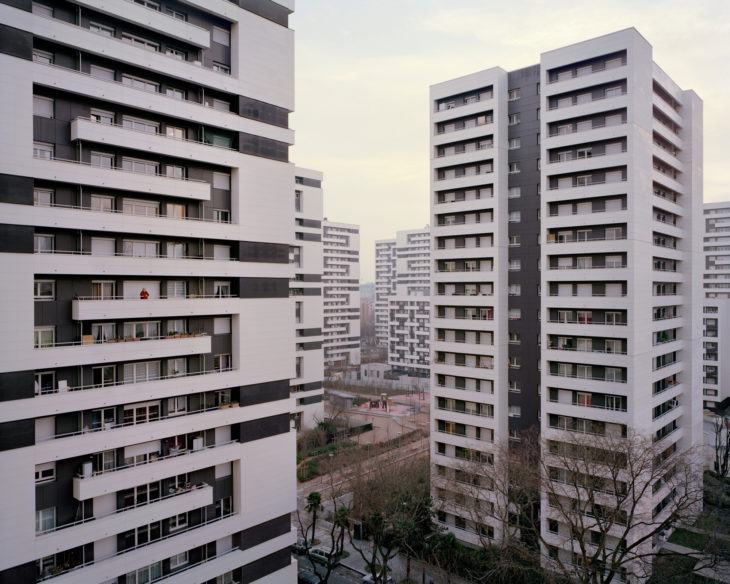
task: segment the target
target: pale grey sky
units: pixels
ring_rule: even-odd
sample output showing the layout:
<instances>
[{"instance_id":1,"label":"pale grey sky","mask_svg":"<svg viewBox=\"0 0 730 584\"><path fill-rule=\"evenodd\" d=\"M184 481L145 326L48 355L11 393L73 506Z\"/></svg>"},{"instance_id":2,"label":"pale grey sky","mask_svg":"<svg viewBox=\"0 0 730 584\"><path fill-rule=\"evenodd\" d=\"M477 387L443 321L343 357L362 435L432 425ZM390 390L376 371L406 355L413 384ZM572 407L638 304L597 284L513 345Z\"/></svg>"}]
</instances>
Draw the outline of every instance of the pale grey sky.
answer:
<instances>
[{"instance_id":1,"label":"pale grey sky","mask_svg":"<svg viewBox=\"0 0 730 584\"><path fill-rule=\"evenodd\" d=\"M532 0L299 0L291 23L296 32L297 108L292 120L297 140L291 156L297 165L324 171L325 214L330 220L356 223L361 225L361 282L374 280L374 240L393 237L396 230L419 228L427 224L429 203L428 88L432 84L494 66L510 70L537 63L542 52L632 26L654 47L654 61L684 89L694 89L704 101L704 201L730 200L730 178L726 161L730 158L730 6L729 0L584 0L580 2Z\"/></svg>"}]
</instances>

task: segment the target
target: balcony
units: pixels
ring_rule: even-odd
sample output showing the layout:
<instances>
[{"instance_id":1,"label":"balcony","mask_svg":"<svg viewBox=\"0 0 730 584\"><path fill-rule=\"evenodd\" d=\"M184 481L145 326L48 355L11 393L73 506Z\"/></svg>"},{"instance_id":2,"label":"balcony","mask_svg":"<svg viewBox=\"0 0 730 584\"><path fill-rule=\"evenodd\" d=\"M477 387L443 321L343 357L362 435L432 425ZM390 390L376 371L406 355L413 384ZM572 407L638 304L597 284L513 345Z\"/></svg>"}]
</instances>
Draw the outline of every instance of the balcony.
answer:
<instances>
[{"instance_id":1,"label":"balcony","mask_svg":"<svg viewBox=\"0 0 730 584\"><path fill-rule=\"evenodd\" d=\"M192 295L182 298L178 297L142 300L119 297L108 298L80 297L72 300L72 319L77 320L140 319L151 317L164 318L191 316L234 314L240 310L240 300L234 296L213 296Z\"/></svg>"},{"instance_id":2,"label":"balcony","mask_svg":"<svg viewBox=\"0 0 730 584\"><path fill-rule=\"evenodd\" d=\"M162 175L152 175L132 172L117 168L105 168L76 161L56 158L47 159L43 158L34 158L32 166L34 175L37 179L70 183L85 186L108 188L139 193L146 193L195 200L206 201L210 200L210 184L206 182L187 179L172 178Z\"/></svg>"},{"instance_id":3,"label":"balcony","mask_svg":"<svg viewBox=\"0 0 730 584\"><path fill-rule=\"evenodd\" d=\"M149 133L131 129L118 125L100 123L84 118L77 118L71 122L71 140L107 144L120 148L144 151L166 156L234 167L240 164L242 156L238 151L231 148L215 146L211 144L191 140L177 139L161 134Z\"/></svg>"},{"instance_id":4,"label":"balcony","mask_svg":"<svg viewBox=\"0 0 730 584\"><path fill-rule=\"evenodd\" d=\"M153 482L169 477L233 461L240 457L241 450L238 441L231 441L195 450L181 450L165 456L160 456L145 463L134 465L124 465L103 470L92 472L90 476L78 476L73 478L73 497L80 501L89 499L139 485Z\"/></svg>"}]
</instances>

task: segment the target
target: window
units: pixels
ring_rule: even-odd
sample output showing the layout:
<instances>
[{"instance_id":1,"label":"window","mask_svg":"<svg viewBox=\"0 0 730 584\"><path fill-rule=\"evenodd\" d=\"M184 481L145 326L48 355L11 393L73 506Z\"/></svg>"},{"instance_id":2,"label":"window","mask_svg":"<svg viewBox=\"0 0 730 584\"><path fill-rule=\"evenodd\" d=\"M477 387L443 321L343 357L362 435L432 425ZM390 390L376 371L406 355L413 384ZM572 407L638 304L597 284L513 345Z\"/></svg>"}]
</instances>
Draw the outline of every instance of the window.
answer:
<instances>
[{"instance_id":1,"label":"window","mask_svg":"<svg viewBox=\"0 0 730 584\"><path fill-rule=\"evenodd\" d=\"M50 507L48 508L36 511L36 516L35 533L44 533L55 529L56 523L56 507Z\"/></svg>"},{"instance_id":2,"label":"window","mask_svg":"<svg viewBox=\"0 0 730 584\"><path fill-rule=\"evenodd\" d=\"M516 100L520 98L520 91L519 87L514 89L510 89L508 92L508 101L512 101Z\"/></svg>"},{"instance_id":3,"label":"window","mask_svg":"<svg viewBox=\"0 0 730 584\"><path fill-rule=\"evenodd\" d=\"M36 142L34 142L33 149L33 154L34 158L49 160L54 158L54 146L51 144Z\"/></svg>"},{"instance_id":4,"label":"window","mask_svg":"<svg viewBox=\"0 0 730 584\"><path fill-rule=\"evenodd\" d=\"M182 280L167 281L167 298L186 298L186 282ZM168 249L168 257L170 257L169 254L169 246Z\"/></svg>"},{"instance_id":5,"label":"window","mask_svg":"<svg viewBox=\"0 0 730 584\"><path fill-rule=\"evenodd\" d=\"M90 164L93 166L109 169L114 168L114 155L105 153L95 152L90 152Z\"/></svg>"},{"instance_id":6,"label":"window","mask_svg":"<svg viewBox=\"0 0 730 584\"><path fill-rule=\"evenodd\" d=\"M159 165L155 162L144 160L126 158L122 158L122 169L126 171L143 174L152 175L158 174Z\"/></svg>"},{"instance_id":7,"label":"window","mask_svg":"<svg viewBox=\"0 0 730 584\"><path fill-rule=\"evenodd\" d=\"M518 113L514 114L510 114L508 117L508 125L515 125L520 123L520 115L521 114Z\"/></svg>"},{"instance_id":8,"label":"window","mask_svg":"<svg viewBox=\"0 0 730 584\"><path fill-rule=\"evenodd\" d=\"M185 244L180 242L168 242L166 245L166 257L170 258L174 258L181 259L185 257Z\"/></svg>"},{"instance_id":9,"label":"window","mask_svg":"<svg viewBox=\"0 0 730 584\"><path fill-rule=\"evenodd\" d=\"M508 172L511 174L515 174L520 172L520 163L518 162L512 162L508 163Z\"/></svg>"},{"instance_id":10,"label":"window","mask_svg":"<svg viewBox=\"0 0 730 584\"><path fill-rule=\"evenodd\" d=\"M104 323L102 324L92 324L91 332L96 342L106 342L110 339L116 338L116 327L115 323Z\"/></svg>"},{"instance_id":11,"label":"window","mask_svg":"<svg viewBox=\"0 0 730 584\"><path fill-rule=\"evenodd\" d=\"M173 9L169 7L166 7L165 12L168 16L170 16L175 19L183 21L187 21L187 15L184 13Z\"/></svg>"},{"instance_id":12,"label":"window","mask_svg":"<svg viewBox=\"0 0 730 584\"><path fill-rule=\"evenodd\" d=\"M170 47L167 47L165 55L172 57L181 61L187 61L187 53L183 50Z\"/></svg>"},{"instance_id":13,"label":"window","mask_svg":"<svg viewBox=\"0 0 730 584\"><path fill-rule=\"evenodd\" d=\"M114 239L110 238L101 238L91 237L91 255L110 256L116 255L116 243Z\"/></svg>"},{"instance_id":14,"label":"window","mask_svg":"<svg viewBox=\"0 0 730 584\"><path fill-rule=\"evenodd\" d=\"M54 242L55 238L53 235L36 234L34 237L34 253L54 253Z\"/></svg>"},{"instance_id":15,"label":"window","mask_svg":"<svg viewBox=\"0 0 730 584\"><path fill-rule=\"evenodd\" d=\"M215 502L215 517L221 517L229 515L232 513L232 502L231 497L225 497Z\"/></svg>"},{"instance_id":16,"label":"window","mask_svg":"<svg viewBox=\"0 0 730 584\"><path fill-rule=\"evenodd\" d=\"M554 519L548 519L548 531L551 533L557 534L559 531L558 521Z\"/></svg>"},{"instance_id":17,"label":"window","mask_svg":"<svg viewBox=\"0 0 730 584\"><path fill-rule=\"evenodd\" d=\"M152 241L128 240L123 240L123 255L137 257L153 257L151 258L159 257L159 243Z\"/></svg>"},{"instance_id":18,"label":"window","mask_svg":"<svg viewBox=\"0 0 730 584\"><path fill-rule=\"evenodd\" d=\"M218 223L230 223L230 211L221 209L213 209L213 220Z\"/></svg>"},{"instance_id":19,"label":"window","mask_svg":"<svg viewBox=\"0 0 730 584\"><path fill-rule=\"evenodd\" d=\"M520 320L521 318L521 309L519 308L509 308L508 313L508 319L511 320Z\"/></svg>"},{"instance_id":20,"label":"window","mask_svg":"<svg viewBox=\"0 0 730 584\"><path fill-rule=\"evenodd\" d=\"M185 92L184 90L168 87L166 89L166 96L176 99L181 100L185 100Z\"/></svg>"},{"instance_id":21,"label":"window","mask_svg":"<svg viewBox=\"0 0 730 584\"><path fill-rule=\"evenodd\" d=\"M295 370L295 377L298 377L296 378L302 377L303 371L303 357L296 357Z\"/></svg>"},{"instance_id":22,"label":"window","mask_svg":"<svg viewBox=\"0 0 730 584\"><path fill-rule=\"evenodd\" d=\"M508 215L508 222L513 223L517 223L521 221L521 212L519 211L510 211Z\"/></svg>"},{"instance_id":23,"label":"window","mask_svg":"<svg viewBox=\"0 0 730 584\"><path fill-rule=\"evenodd\" d=\"M509 187L508 192L508 198L512 199L513 198L520 198L521 196L521 187L517 186L513 186L515 187Z\"/></svg>"},{"instance_id":24,"label":"window","mask_svg":"<svg viewBox=\"0 0 730 584\"><path fill-rule=\"evenodd\" d=\"M233 141L231 136L221 132L213 131L208 128L204 129L203 142L213 146L232 149Z\"/></svg>"},{"instance_id":25,"label":"window","mask_svg":"<svg viewBox=\"0 0 730 584\"><path fill-rule=\"evenodd\" d=\"M53 8L44 4L36 2L32 2L32 13L45 17L49 18L53 18Z\"/></svg>"},{"instance_id":26,"label":"window","mask_svg":"<svg viewBox=\"0 0 730 584\"><path fill-rule=\"evenodd\" d=\"M513 418L520 418L521 416L521 406L517 405L509 405L508 408L508 417Z\"/></svg>"},{"instance_id":27,"label":"window","mask_svg":"<svg viewBox=\"0 0 730 584\"><path fill-rule=\"evenodd\" d=\"M187 411L187 398L184 396L176 396L178 397L169 398L167 410L168 410L168 416L171 416L183 414Z\"/></svg>"},{"instance_id":28,"label":"window","mask_svg":"<svg viewBox=\"0 0 730 584\"><path fill-rule=\"evenodd\" d=\"M115 295L115 282L111 281L92 281L91 285L92 287L92 298L97 300L106 299L113 299Z\"/></svg>"},{"instance_id":29,"label":"window","mask_svg":"<svg viewBox=\"0 0 730 584\"><path fill-rule=\"evenodd\" d=\"M155 134L159 133L159 123L147 120L125 116L124 115L122 122L124 128L146 133Z\"/></svg>"},{"instance_id":30,"label":"window","mask_svg":"<svg viewBox=\"0 0 730 584\"><path fill-rule=\"evenodd\" d=\"M227 371L231 369L231 354L221 354L219 355L215 355L214 362L214 369L217 371Z\"/></svg>"},{"instance_id":31,"label":"window","mask_svg":"<svg viewBox=\"0 0 730 584\"><path fill-rule=\"evenodd\" d=\"M125 584L145 584L162 578L162 562L157 562L151 565L126 574L125 577Z\"/></svg>"},{"instance_id":32,"label":"window","mask_svg":"<svg viewBox=\"0 0 730 584\"><path fill-rule=\"evenodd\" d=\"M171 532L175 530L181 529L187 526L187 513L183 513L172 517L169 520L169 529ZM184 554L179 554L185 556L185 563L187 563L187 552L184 552ZM176 567L172 565L172 558L171 560L171 568Z\"/></svg>"},{"instance_id":33,"label":"window","mask_svg":"<svg viewBox=\"0 0 730 584\"><path fill-rule=\"evenodd\" d=\"M115 366L103 366L93 368L92 371L93 385L96 387L101 387L112 386L116 384L116 370Z\"/></svg>"},{"instance_id":34,"label":"window","mask_svg":"<svg viewBox=\"0 0 730 584\"><path fill-rule=\"evenodd\" d=\"M230 246L226 245L213 245L213 258L216 260L230 260Z\"/></svg>"},{"instance_id":35,"label":"window","mask_svg":"<svg viewBox=\"0 0 730 584\"><path fill-rule=\"evenodd\" d=\"M511 247L516 247L520 246L520 235L511 235L509 236L508 237L508 245Z\"/></svg>"},{"instance_id":36,"label":"window","mask_svg":"<svg viewBox=\"0 0 730 584\"><path fill-rule=\"evenodd\" d=\"M160 48L160 44L128 33L122 33L121 38L122 41L133 45L134 46L148 50L159 52Z\"/></svg>"},{"instance_id":37,"label":"window","mask_svg":"<svg viewBox=\"0 0 730 584\"><path fill-rule=\"evenodd\" d=\"M50 347L55 344L55 327L51 326L47 326L45 327L35 327L34 332L34 348L41 348Z\"/></svg>"},{"instance_id":38,"label":"window","mask_svg":"<svg viewBox=\"0 0 730 584\"><path fill-rule=\"evenodd\" d=\"M298 212L302 212L302 208L303 192L300 190L295 190L295 211Z\"/></svg>"},{"instance_id":39,"label":"window","mask_svg":"<svg viewBox=\"0 0 730 584\"><path fill-rule=\"evenodd\" d=\"M34 95L33 100L33 115L36 116L48 118L54 118L54 99Z\"/></svg>"},{"instance_id":40,"label":"window","mask_svg":"<svg viewBox=\"0 0 730 584\"><path fill-rule=\"evenodd\" d=\"M160 11L160 4L157 2L150 0L134 0L134 2L145 7L156 11Z\"/></svg>"},{"instance_id":41,"label":"window","mask_svg":"<svg viewBox=\"0 0 730 584\"><path fill-rule=\"evenodd\" d=\"M115 74L113 70L106 68L94 65L90 65L89 72L90 76L94 78L109 81L115 81Z\"/></svg>"},{"instance_id":42,"label":"window","mask_svg":"<svg viewBox=\"0 0 730 584\"><path fill-rule=\"evenodd\" d=\"M124 324L124 338L158 338L160 335L160 325L159 321L144 321L142 322L133 322Z\"/></svg>"},{"instance_id":43,"label":"window","mask_svg":"<svg viewBox=\"0 0 730 584\"><path fill-rule=\"evenodd\" d=\"M42 395L56 392L55 372L51 371L49 372L40 372L35 374L34 387L34 391L35 395Z\"/></svg>"},{"instance_id":44,"label":"window","mask_svg":"<svg viewBox=\"0 0 730 584\"><path fill-rule=\"evenodd\" d=\"M225 74L230 75L231 71L230 67L221 63L213 62L212 67L213 71L219 72Z\"/></svg>"},{"instance_id":45,"label":"window","mask_svg":"<svg viewBox=\"0 0 730 584\"><path fill-rule=\"evenodd\" d=\"M229 174L213 172L213 182L212 186L217 189L230 190L230 176Z\"/></svg>"},{"instance_id":46,"label":"window","mask_svg":"<svg viewBox=\"0 0 730 584\"><path fill-rule=\"evenodd\" d=\"M165 134L167 137L179 140L185 140L185 132L184 128L177 127L171 126L166 126L165 130Z\"/></svg>"},{"instance_id":47,"label":"window","mask_svg":"<svg viewBox=\"0 0 730 584\"><path fill-rule=\"evenodd\" d=\"M33 49L32 53L33 61L38 63L47 64L53 64L54 60L54 56L53 53L42 51L37 49Z\"/></svg>"},{"instance_id":48,"label":"window","mask_svg":"<svg viewBox=\"0 0 730 584\"><path fill-rule=\"evenodd\" d=\"M154 217L158 215L158 203L149 201L145 201L130 199L125 199L123 202L123 213L133 215Z\"/></svg>"},{"instance_id":49,"label":"window","mask_svg":"<svg viewBox=\"0 0 730 584\"><path fill-rule=\"evenodd\" d=\"M38 483L44 482L51 481L55 480L55 462L50 462L48 463L39 464L35 466L35 482Z\"/></svg>"},{"instance_id":50,"label":"window","mask_svg":"<svg viewBox=\"0 0 730 584\"><path fill-rule=\"evenodd\" d=\"M185 204L167 203L165 213L168 218L185 219Z\"/></svg>"},{"instance_id":51,"label":"window","mask_svg":"<svg viewBox=\"0 0 730 584\"><path fill-rule=\"evenodd\" d=\"M205 97L205 106L210 107L214 109L227 112L230 111L230 104L226 101L211 97Z\"/></svg>"},{"instance_id":52,"label":"window","mask_svg":"<svg viewBox=\"0 0 730 584\"><path fill-rule=\"evenodd\" d=\"M295 321L298 325L302 323L303 303L304 302L297 301L295 304Z\"/></svg>"},{"instance_id":53,"label":"window","mask_svg":"<svg viewBox=\"0 0 730 584\"><path fill-rule=\"evenodd\" d=\"M519 284L509 284L508 287L508 294L511 296L520 296L521 294L521 285Z\"/></svg>"},{"instance_id":54,"label":"window","mask_svg":"<svg viewBox=\"0 0 730 584\"><path fill-rule=\"evenodd\" d=\"M114 123L115 116L113 112L105 111L106 110L91 109L90 113L90 117L91 121L102 124L113 125Z\"/></svg>"},{"instance_id":55,"label":"window","mask_svg":"<svg viewBox=\"0 0 730 584\"><path fill-rule=\"evenodd\" d=\"M231 334L231 318L226 316L227 317L214 317L214 334Z\"/></svg>"},{"instance_id":56,"label":"window","mask_svg":"<svg viewBox=\"0 0 730 584\"><path fill-rule=\"evenodd\" d=\"M231 286L230 281L214 281L214 297L231 297Z\"/></svg>"},{"instance_id":57,"label":"window","mask_svg":"<svg viewBox=\"0 0 730 584\"><path fill-rule=\"evenodd\" d=\"M623 261L622 256L618 255L610 255L605 257L605 268L621 268L623 265Z\"/></svg>"},{"instance_id":58,"label":"window","mask_svg":"<svg viewBox=\"0 0 730 584\"><path fill-rule=\"evenodd\" d=\"M98 34L109 37L115 37L115 27L108 26L93 22L89 22L89 30Z\"/></svg>"},{"instance_id":59,"label":"window","mask_svg":"<svg viewBox=\"0 0 730 584\"><path fill-rule=\"evenodd\" d=\"M512 138L510 139L509 140L509 149L511 150L515 149L519 149L521 145L521 141L520 138Z\"/></svg>"},{"instance_id":60,"label":"window","mask_svg":"<svg viewBox=\"0 0 730 584\"><path fill-rule=\"evenodd\" d=\"M180 334L186 332L187 328L184 319L173 319L167 321L167 334L174 333Z\"/></svg>"},{"instance_id":61,"label":"window","mask_svg":"<svg viewBox=\"0 0 730 584\"><path fill-rule=\"evenodd\" d=\"M159 84L145 79L124 74L122 77L122 83L127 86L137 89L153 92L159 92Z\"/></svg>"},{"instance_id":62,"label":"window","mask_svg":"<svg viewBox=\"0 0 730 584\"><path fill-rule=\"evenodd\" d=\"M188 563L188 553L189 552L185 551L170 558L170 569L173 570L185 565ZM174 530L173 529L172 525L176 518L170 518L170 531ZM186 515L184 514L177 517L186 517ZM179 526L174 529L178 529L182 526Z\"/></svg>"},{"instance_id":63,"label":"window","mask_svg":"<svg viewBox=\"0 0 730 584\"><path fill-rule=\"evenodd\" d=\"M185 179L186 175L186 170L184 167L175 165L165 164L165 174L168 178L181 179Z\"/></svg>"},{"instance_id":64,"label":"window","mask_svg":"<svg viewBox=\"0 0 730 584\"><path fill-rule=\"evenodd\" d=\"M212 40L217 43L221 44L225 46L230 46L230 31L214 26L212 30Z\"/></svg>"},{"instance_id":65,"label":"window","mask_svg":"<svg viewBox=\"0 0 730 584\"><path fill-rule=\"evenodd\" d=\"M149 361L145 362L126 363L124 366L124 383L139 383L159 379L160 375L160 361Z\"/></svg>"},{"instance_id":66,"label":"window","mask_svg":"<svg viewBox=\"0 0 730 584\"><path fill-rule=\"evenodd\" d=\"M153 421L158 420L160 415L160 407L159 402L149 402L142 404L137 404L124 407L124 425L133 425L146 423Z\"/></svg>"},{"instance_id":67,"label":"window","mask_svg":"<svg viewBox=\"0 0 730 584\"><path fill-rule=\"evenodd\" d=\"M178 358L168 359L166 364L168 376L181 376L187 374L187 363L186 358ZM185 400L184 395L181 399Z\"/></svg>"},{"instance_id":68,"label":"window","mask_svg":"<svg viewBox=\"0 0 730 584\"><path fill-rule=\"evenodd\" d=\"M47 189L34 189L33 193L34 197L34 206L44 206L48 207L53 205L54 199L54 191Z\"/></svg>"}]
</instances>

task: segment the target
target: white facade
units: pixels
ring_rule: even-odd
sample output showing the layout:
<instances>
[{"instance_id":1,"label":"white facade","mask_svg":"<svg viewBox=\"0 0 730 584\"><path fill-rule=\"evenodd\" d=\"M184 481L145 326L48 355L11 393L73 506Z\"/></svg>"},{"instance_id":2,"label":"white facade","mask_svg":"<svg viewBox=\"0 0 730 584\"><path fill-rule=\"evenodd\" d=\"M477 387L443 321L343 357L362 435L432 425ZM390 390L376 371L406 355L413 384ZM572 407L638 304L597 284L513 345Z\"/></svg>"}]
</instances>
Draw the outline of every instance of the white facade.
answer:
<instances>
[{"instance_id":1,"label":"white facade","mask_svg":"<svg viewBox=\"0 0 730 584\"><path fill-rule=\"evenodd\" d=\"M718 357L726 354L730 341L730 202L704 204L704 220L705 224L704 249L705 260L704 275L704 287L705 297L703 313L703 395L705 408L711 408L730 397L730 375Z\"/></svg>"},{"instance_id":2,"label":"white facade","mask_svg":"<svg viewBox=\"0 0 730 584\"><path fill-rule=\"evenodd\" d=\"M389 329L389 314L388 299L395 294L395 277L396 257L395 253L396 239L375 240L375 260L376 264L375 285L374 320L376 344L381 347L388 347Z\"/></svg>"},{"instance_id":3,"label":"white facade","mask_svg":"<svg viewBox=\"0 0 730 584\"><path fill-rule=\"evenodd\" d=\"M179 2L59 1L0 3L0 75L7 89L0 97L0 216L0 294L4 327L0 335L0 521L0 582L92 582L295 582L297 572L288 548L296 538L289 521L295 506L295 433L289 420L295 409L289 382L295 375L295 301L288 293L295 271L287 255L295 240L294 169L287 156L294 137L287 120L294 103L294 34L287 24L294 0L277 0L246 10L231 2Z\"/></svg>"},{"instance_id":4,"label":"white facade","mask_svg":"<svg viewBox=\"0 0 730 584\"><path fill-rule=\"evenodd\" d=\"M430 333L430 272L431 254L430 229L400 231L396 232L395 244L392 250L395 265L392 276L395 287L393 294L388 297L388 362L393 370L428 377L430 365L429 337ZM379 249L376 243L376 254Z\"/></svg>"},{"instance_id":5,"label":"white facade","mask_svg":"<svg viewBox=\"0 0 730 584\"><path fill-rule=\"evenodd\" d=\"M295 377L290 381L296 404L295 415L297 428L306 429L314 427L316 423L324 418L323 390L324 360L323 337L323 304L322 287L323 255L322 232L323 209L322 172L296 167L295 172L295 216L296 228L295 239L290 252L290 261L294 264L295 278L290 283L290 289L295 301L296 344L295 349Z\"/></svg>"},{"instance_id":6,"label":"white facade","mask_svg":"<svg viewBox=\"0 0 730 584\"><path fill-rule=\"evenodd\" d=\"M325 367L332 370L360 364L360 267L359 260L360 238L358 225L334 222L325 219L323 226L323 274L324 322L323 326Z\"/></svg>"}]
</instances>

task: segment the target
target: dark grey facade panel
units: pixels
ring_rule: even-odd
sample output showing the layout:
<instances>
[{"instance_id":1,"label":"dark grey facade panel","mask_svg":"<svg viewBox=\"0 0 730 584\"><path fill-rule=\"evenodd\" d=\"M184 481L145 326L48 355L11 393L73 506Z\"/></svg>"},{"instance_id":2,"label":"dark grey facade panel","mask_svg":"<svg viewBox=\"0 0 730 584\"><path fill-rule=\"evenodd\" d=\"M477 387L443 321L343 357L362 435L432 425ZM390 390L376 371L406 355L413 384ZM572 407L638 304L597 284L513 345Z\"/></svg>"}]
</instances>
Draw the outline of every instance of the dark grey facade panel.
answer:
<instances>
[{"instance_id":1,"label":"dark grey facade panel","mask_svg":"<svg viewBox=\"0 0 730 584\"><path fill-rule=\"evenodd\" d=\"M33 38L32 34L6 25L0 24L0 53L32 61Z\"/></svg>"},{"instance_id":2,"label":"dark grey facade panel","mask_svg":"<svg viewBox=\"0 0 730 584\"><path fill-rule=\"evenodd\" d=\"M320 228L322 222L318 220L307 219L301 218L303 219L297 219L297 224L303 227ZM315 181L318 182L320 181Z\"/></svg>"},{"instance_id":3,"label":"dark grey facade panel","mask_svg":"<svg viewBox=\"0 0 730 584\"><path fill-rule=\"evenodd\" d=\"M285 433L290 430L290 415L287 413L277 415L258 419L246 422L233 426L233 437L238 438L239 442L244 443L261 439Z\"/></svg>"},{"instance_id":4,"label":"dark grey facade panel","mask_svg":"<svg viewBox=\"0 0 730 584\"><path fill-rule=\"evenodd\" d=\"M24 11L31 12L32 10L32 0L0 0L0 4L4 4Z\"/></svg>"},{"instance_id":5,"label":"dark grey facade panel","mask_svg":"<svg viewBox=\"0 0 730 584\"><path fill-rule=\"evenodd\" d=\"M307 241L311 241L320 242L322 237L321 234L296 232L296 240Z\"/></svg>"},{"instance_id":6,"label":"dark grey facade panel","mask_svg":"<svg viewBox=\"0 0 730 584\"><path fill-rule=\"evenodd\" d=\"M259 544L289 532L291 528L291 517L288 513L244 530L239 533L240 539L239 548L244 551Z\"/></svg>"},{"instance_id":7,"label":"dark grey facade panel","mask_svg":"<svg viewBox=\"0 0 730 584\"><path fill-rule=\"evenodd\" d=\"M322 181L320 180L310 178L306 177L295 177L296 184L300 184L305 186L309 186L317 188L321 188Z\"/></svg>"},{"instance_id":8,"label":"dark grey facade panel","mask_svg":"<svg viewBox=\"0 0 730 584\"><path fill-rule=\"evenodd\" d=\"M273 22L282 26L288 27L288 17L291 12L285 7L271 0L238 0L237 3L240 7L246 10Z\"/></svg>"},{"instance_id":9,"label":"dark grey facade panel","mask_svg":"<svg viewBox=\"0 0 730 584\"><path fill-rule=\"evenodd\" d=\"M315 381L317 382L312 382L301 384L301 388L300 391L311 391L317 389L321 389L323 385L321 381Z\"/></svg>"},{"instance_id":10,"label":"dark grey facade panel","mask_svg":"<svg viewBox=\"0 0 730 584\"><path fill-rule=\"evenodd\" d=\"M280 400L289 398L289 380L279 380L270 382L263 383L239 387L239 403L241 407Z\"/></svg>"},{"instance_id":11,"label":"dark grey facade panel","mask_svg":"<svg viewBox=\"0 0 730 584\"><path fill-rule=\"evenodd\" d=\"M34 230L33 226L16 225L6 224L0 224L0 253L33 253L34 243Z\"/></svg>"},{"instance_id":12,"label":"dark grey facade panel","mask_svg":"<svg viewBox=\"0 0 730 584\"><path fill-rule=\"evenodd\" d=\"M37 570L35 562L29 562L1 571L0 572L0 584L10 584L33 583L37 581Z\"/></svg>"},{"instance_id":13,"label":"dark grey facade panel","mask_svg":"<svg viewBox=\"0 0 730 584\"><path fill-rule=\"evenodd\" d=\"M291 552L289 547L287 547L246 565L242 567L242 573L241 584L250 584L269 574L285 568L289 566L291 562Z\"/></svg>"},{"instance_id":14,"label":"dark grey facade panel","mask_svg":"<svg viewBox=\"0 0 730 584\"><path fill-rule=\"evenodd\" d=\"M306 328L304 329L298 329L298 336L303 337L318 336L322 335L322 328Z\"/></svg>"},{"instance_id":15,"label":"dark grey facade panel","mask_svg":"<svg viewBox=\"0 0 730 584\"><path fill-rule=\"evenodd\" d=\"M0 401L11 401L9 400L32 398L34 395L34 372L29 370L24 371L6 372L0 374Z\"/></svg>"},{"instance_id":16,"label":"dark grey facade panel","mask_svg":"<svg viewBox=\"0 0 730 584\"><path fill-rule=\"evenodd\" d=\"M33 189L34 183L33 178L14 175L4 174L0 174L0 202L18 204L33 205Z\"/></svg>"},{"instance_id":17,"label":"dark grey facade panel","mask_svg":"<svg viewBox=\"0 0 730 584\"><path fill-rule=\"evenodd\" d=\"M300 406L301 405L309 405L314 403L318 403L323 401L323 395L319 394L320 395L311 396L299 399L298 401Z\"/></svg>"},{"instance_id":18,"label":"dark grey facade panel","mask_svg":"<svg viewBox=\"0 0 730 584\"><path fill-rule=\"evenodd\" d=\"M306 351L311 350L317 350L322 348L322 343L320 340L319 342L315 342L303 343L300 344L302 350Z\"/></svg>"},{"instance_id":19,"label":"dark grey facade panel","mask_svg":"<svg viewBox=\"0 0 730 584\"><path fill-rule=\"evenodd\" d=\"M288 150L289 146L287 143L242 132L239 132L239 143L238 148L241 153L286 162L288 162Z\"/></svg>"},{"instance_id":20,"label":"dark grey facade panel","mask_svg":"<svg viewBox=\"0 0 730 584\"><path fill-rule=\"evenodd\" d=\"M285 278L244 277L239 279L239 298L287 298L289 295L289 280Z\"/></svg>"},{"instance_id":21,"label":"dark grey facade panel","mask_svg":"<svg viewBox=\"0 0 730 584\"><path fill-rule=\"evenodd\" d=\"M321 289L317 288L304 288L302 294L304 296L320 296L323 294L322 293Z\"/></svg>"},{"instance_id":22,"label":"dark grey facade panel","mask_svg":"<svg viewBox=\"0 0 730 584\"><path fill-rule=\"evenodd\" d=\"M322 278L321 274L296 274L296 281L309 282L321 282Z\"/></svg>"},{"instance_id":23,"label":"dark grey facade panel","mask_svg":"<svg viewBox=\"0 0 730 584\"><path fill-rule=\"evenodd\" d=\"M238 114L241 116L284 128L288 128L288 117L289 111L283 108L244 96L239 96L238 109Z\"/></svg>"},{"instance_id":24,"label":"dark grey facade panel","mask_svg":"<svg viewBox=\"0 0 730 584\"><path fill-rule=\"evenodd\" d=\"M35 421L32 419L0 423L0 451L3 451L35 445Z\"/></svg>"},{"instance_id":25,"label":"dark grey facade panel","mask_svg":"<svg viewBox=\"0 0 730 584\"><path fill-rule=\"evenodd\" d=\"M286 244L280 244L260 242L239 241L239 251L238 260L244 262L253 262L272 263L289 264L289 246Z\"/></svg>"}]
</instances>

